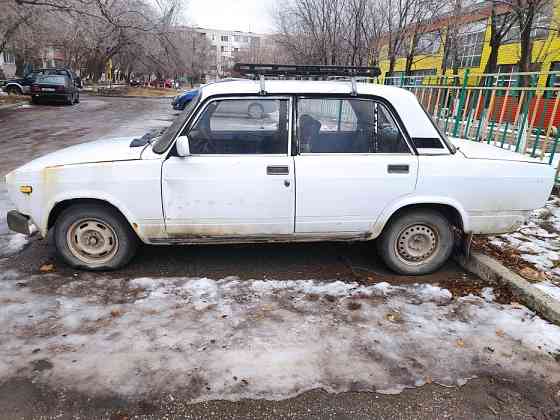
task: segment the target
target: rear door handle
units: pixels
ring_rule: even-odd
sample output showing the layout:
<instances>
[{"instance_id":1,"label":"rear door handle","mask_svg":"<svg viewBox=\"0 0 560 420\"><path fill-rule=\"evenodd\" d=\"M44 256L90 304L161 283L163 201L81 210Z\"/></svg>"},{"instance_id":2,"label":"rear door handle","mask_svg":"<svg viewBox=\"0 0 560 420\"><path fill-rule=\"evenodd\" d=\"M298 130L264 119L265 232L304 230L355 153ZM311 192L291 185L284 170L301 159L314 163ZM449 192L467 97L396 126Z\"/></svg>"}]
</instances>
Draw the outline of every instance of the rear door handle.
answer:
<instances>
[{"instance_id":1,"label":"rear door handle","mask_svg":"<svg viewBox=\"0 0 560 420\"><path fill-rule=\"evenodd\" d=\"M388 173L397 174L408 174L409 172L409 165L388 165L387 170L388 168Z\"/></svg>"},{"instance_id":2,"label":"rear door handle","mask_svg":"<svg viewBox=\"0 0 560 420\"><path fill-rule=\"evenodd\" d=\"M271 165L273 166L267 166L267 175L288 175L289 173L289 167L287 166L277 166Z\"/></svg>"}]
</instances>

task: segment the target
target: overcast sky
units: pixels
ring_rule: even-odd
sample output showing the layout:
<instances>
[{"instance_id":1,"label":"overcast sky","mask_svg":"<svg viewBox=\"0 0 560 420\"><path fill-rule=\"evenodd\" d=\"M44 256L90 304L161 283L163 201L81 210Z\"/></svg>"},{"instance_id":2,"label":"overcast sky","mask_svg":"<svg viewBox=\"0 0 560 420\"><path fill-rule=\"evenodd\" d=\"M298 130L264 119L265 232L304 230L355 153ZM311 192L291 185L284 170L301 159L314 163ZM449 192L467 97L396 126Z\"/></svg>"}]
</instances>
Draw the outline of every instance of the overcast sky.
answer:
<instances>
[{"instance_id":1,"label":"overcast sky","mask_svg":"<svg viewBox=\"0 0 560 420\"><path fill-rule=\"evenodd\" d=\"M187 16L190 23L194 25L214 29L249 31L260 33L266 33L271 32L273 28L270 10L275 2L274 0L189 0L188 5Z\"/></svg>"}]
</instances>

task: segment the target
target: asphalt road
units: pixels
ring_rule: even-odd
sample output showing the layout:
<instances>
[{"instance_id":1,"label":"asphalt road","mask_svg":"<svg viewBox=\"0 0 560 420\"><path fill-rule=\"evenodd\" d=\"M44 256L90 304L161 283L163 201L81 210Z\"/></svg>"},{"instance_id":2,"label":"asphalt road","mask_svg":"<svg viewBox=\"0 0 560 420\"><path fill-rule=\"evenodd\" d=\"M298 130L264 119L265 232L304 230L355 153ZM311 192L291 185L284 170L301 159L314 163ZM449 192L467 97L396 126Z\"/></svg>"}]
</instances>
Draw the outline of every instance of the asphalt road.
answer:
<instances>
[{"instance_id":1,"label":"asphalt road","mask_svg":"<svg viewBox=\"0 0 560 420\"><path fill-rule=\"evenodd\" d=\"M446 388L433 384L405 391L398 395L383 395L367 392L349 392L335 395L319 390L304 393L294 398L279 401L243 400L238 402L210 401L189 405L180 400L159 396L151 400L130 400L117 395L92 398L75 390L51 389L24 378L0 382L0 419L27 418L76 418L99 418L126 419L135 416L147 416L142 418L271 418L328 418L345 419L368 418L525 418L560 419L560 387L546 385L533 379L525 379L490 376L472 380L462 387ZM243 279L314 279L319 280L350 279L366 284L386 281L393 284L428 283L448 288L458 295L479 291L485 285L451 263L435 275L412 279L393 275L377 260L372 244L350 244L327 243L321 244L166 247L142 247L139 254L126 269L108 275L116 278L161 277L179 276L221 278L232 275ZM143 134L147 129L169 125L176 113L171 110L169 99L132 99L88 97L84 95L80 104L75 106L26 106L12 111L0 111L0 145L4 151L0 155L0 176L36 157L67 146L100 138ZM9 266L21 273L36 275L43 264L52 262L57 275L70 279L82 275L65 266L55 255L52 240L33 240L19 253L9 258ZM503 291L504 299L508 300L507 291Z\"/></svg>"}]
</instances>

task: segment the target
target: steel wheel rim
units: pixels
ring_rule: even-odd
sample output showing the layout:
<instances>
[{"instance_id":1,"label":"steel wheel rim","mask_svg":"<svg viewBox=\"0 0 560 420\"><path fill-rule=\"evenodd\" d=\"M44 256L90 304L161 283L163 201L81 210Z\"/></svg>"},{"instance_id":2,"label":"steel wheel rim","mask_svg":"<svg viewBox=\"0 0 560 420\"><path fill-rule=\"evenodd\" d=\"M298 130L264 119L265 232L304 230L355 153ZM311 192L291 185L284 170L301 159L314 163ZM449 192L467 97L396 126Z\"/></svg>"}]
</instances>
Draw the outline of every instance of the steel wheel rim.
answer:
<instances>
[{"instance_id":1,"label":"steel wheel rim","mask_svg":"<svg viewBox=\"0 0 560 420\"><path fill-rule=\"evenodd\" d=\"M404 228L399 232L395 246L395 252L398 258L403 262L409 265L421 265L433 257L437 250L439 243L439 235L437 229L427 224L412 224Z\"/></svg>"},{"instance_id":2,"label":"steel wheel rim","mask_svg":"<svg viewBox=\"0 0 560 420\"><path fill-rule=\"evenodd\" d=\"M119 242L115 231L110 225L100 219L90 218L78 220L71 225L67 232L67 242L69 249L74 256L84 263L91 265L96 265L105 263L111 260L117 252L119 247Z\"/></svg>"}]
</instances>

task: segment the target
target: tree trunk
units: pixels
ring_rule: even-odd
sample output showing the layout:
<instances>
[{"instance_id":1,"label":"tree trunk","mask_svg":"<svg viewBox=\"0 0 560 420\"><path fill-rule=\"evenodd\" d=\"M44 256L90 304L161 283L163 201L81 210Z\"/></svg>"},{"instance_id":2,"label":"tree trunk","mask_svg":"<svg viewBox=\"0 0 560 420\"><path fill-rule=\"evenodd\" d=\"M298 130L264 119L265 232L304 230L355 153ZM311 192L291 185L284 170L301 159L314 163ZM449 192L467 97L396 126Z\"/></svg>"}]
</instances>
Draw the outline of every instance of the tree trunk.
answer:
<instances>
[{"instance_id":1,"label":"tree trunk","mask_svg":"<svg viewBox=\"0 0 560 420\"><path fill-rule=\"evenodd\" d=\"M530 72L532 69L531 61L532 57L532 50L531 31L533 24L533 15L534 13L531 9L528 13L527 20L522 28L520 35L520 55L519 66L520 72ZM521 79L522 86L528 86L529 78L525 74ZM521 25L521 18L520 20L520 27Z\"/></svg>"}]
</instances>

